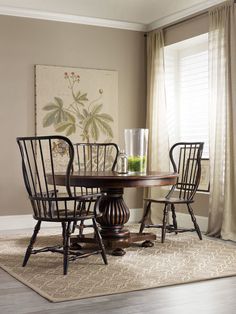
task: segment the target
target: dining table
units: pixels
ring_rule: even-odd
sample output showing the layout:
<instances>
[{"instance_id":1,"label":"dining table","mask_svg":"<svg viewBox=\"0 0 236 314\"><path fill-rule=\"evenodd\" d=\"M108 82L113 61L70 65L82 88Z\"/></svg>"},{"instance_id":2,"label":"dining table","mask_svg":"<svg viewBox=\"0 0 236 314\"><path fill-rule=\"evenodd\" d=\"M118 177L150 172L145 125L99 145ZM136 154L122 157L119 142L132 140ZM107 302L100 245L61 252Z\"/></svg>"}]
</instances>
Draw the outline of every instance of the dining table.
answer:
<instances>
[{"instance_id":1,"label":"dining table","mask_svg":"<svg viewBox=\"0 0 236 314\"><path fill-rule=\"evenodd\" d=\"M72 187L99 188L101 192L101 197L99 201L99 209L102 214L100 217L97 217L97 222L99 223L101 235L105 246L107 250L111 251L112 255L121 256L126 253L124 249L128 247L133 243L141 241L143 246L152 246L153 242L152 241L156 239L156 235L150 232L144 233L134 232L130 232L127 222L129 221L130 214L130 210L123 197L125 187L126 188L141 188L162 186L166 186L175 184L178 176L178 174L173 172L166 172L148 171L144 173L133 173L121 174L114 171L81 171L77 172L73 172L70 176L70 184ZM86 243L88 244L94 242L94 234L83 234L82 236L78 235L71 240L75 243ZM66 186L66 175L62 171L55 174L56 185L61 186ZM47 177L48 181L53 180L49 173Z\"/></svg>"}]
</instances>

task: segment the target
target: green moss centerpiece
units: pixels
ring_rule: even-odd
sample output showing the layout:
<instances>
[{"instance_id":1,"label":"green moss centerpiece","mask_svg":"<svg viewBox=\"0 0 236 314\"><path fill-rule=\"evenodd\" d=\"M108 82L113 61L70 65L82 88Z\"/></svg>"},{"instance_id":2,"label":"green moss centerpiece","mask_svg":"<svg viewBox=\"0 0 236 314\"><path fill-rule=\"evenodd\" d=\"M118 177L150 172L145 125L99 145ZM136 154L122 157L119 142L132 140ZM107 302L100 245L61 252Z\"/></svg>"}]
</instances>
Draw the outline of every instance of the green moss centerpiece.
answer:
<instances>
[{"instance_id":1,"label":"green moss centerpiece","mask_svg":"<svg viewBox=\"0 0 236 314\"><path fill-rule=\"evenodd\" d=\"M124 130L125 140L125 150L128 157L128 172L131 173L145 173L146 171L147 161L147 157L148 135L148 129L136 128L138 129L126 129Z\"/></svg>"},{"instance_id":2,"label":"green moss centerpiece","mask_svg":"<svg viewBox=\"0 0 236 314\"><path fill-rule=\"evenodd\" d=\"M146 172L146 156L129 156L128 159L128 171L132 173L137 172L141 173Z\"/></svg>"}]
</instances>

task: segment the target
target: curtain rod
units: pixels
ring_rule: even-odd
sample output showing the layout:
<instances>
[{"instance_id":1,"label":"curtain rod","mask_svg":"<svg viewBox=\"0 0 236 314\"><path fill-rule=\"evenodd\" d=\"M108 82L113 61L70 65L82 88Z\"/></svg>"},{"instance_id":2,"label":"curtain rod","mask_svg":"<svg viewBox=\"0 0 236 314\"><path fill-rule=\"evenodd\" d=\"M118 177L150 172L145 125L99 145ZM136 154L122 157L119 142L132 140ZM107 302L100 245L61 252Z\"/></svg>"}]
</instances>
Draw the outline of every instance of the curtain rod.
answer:
<instances>
[{"instance_id":1,"label":"curtain rod","mask_svg":"<svg viewBox=\"0 0 236 314\"><path fill-rule=\"evenodd\" d=\"M162 27L159 27L160 29L162 28L164 31L179 24L181 24L188 21L189 20L193 19L194 18L198 18L196 17L202 16L207 14L207 11L203 11L205 12L199 12L195 14L193 14L190 16L184 18L184 17L177 21L173 22L171 22ZM144 37L147 37L149 32L154 31L152 30L156 30L154 29L149 31L144 34ZM233 0L235 1L236 1L236 0ZM158 29L157 27L156 29Z\"/></svg>"},{"instance_id":2,"label":"curtain rod","mask_svg":"<svg viewBox=\"0 0 236 314\"><path fill-rule=\"evenodd\" d=\"M202 11L195 14L193 14L185 18L183 18L175 22L170 23L165 25L163 28L163 30L165 30L179 24L181 24L190 20L194 18L198 18L198 17L206 15L208 13L208 9L207 11L205 10L206 11Z\"/></svg>"},{"instance_id":3,"label":"curtain rod","mask_svg":"<svg viewBox=\"0 0 236 314\"><path fill-rule=\"evenodd\" d=\"M211 9L218 6L222 5L222 4L227 1L222 1L222 3L213 6L196 13L191 15L187 17L184 17L179 20L175 22L171 22L162 27L162 28L164 31L167 30L167 29L182 23L187 22L187 21L200 16L206 15L209 11L209 9ZM147 32L144 35L144 37L147 37L148 33L152 31L152 30ZM234 0L233 3L236 3L236 0ZM156 29L152 29L154 30Z\"/></svg>"},{"instance_id":4,"label":"curtain rod","mask_svg":"<svg viewBox=\"0 0 236 314\"><path fill-rule=\"evenodd\" d=\"M192 14L192 15L186 17L179 20L178 21L167 24L163 27L163 30L168 29L168 28L185 22L186 21L191 20L193 18L205 15L210 11L208 10L224 5L224 4L229 1L222 1L221 3L217 4L214 5L208 8ZM233 3L236 3L236 0L234 0Z\"/></svg>"}]
</instances>

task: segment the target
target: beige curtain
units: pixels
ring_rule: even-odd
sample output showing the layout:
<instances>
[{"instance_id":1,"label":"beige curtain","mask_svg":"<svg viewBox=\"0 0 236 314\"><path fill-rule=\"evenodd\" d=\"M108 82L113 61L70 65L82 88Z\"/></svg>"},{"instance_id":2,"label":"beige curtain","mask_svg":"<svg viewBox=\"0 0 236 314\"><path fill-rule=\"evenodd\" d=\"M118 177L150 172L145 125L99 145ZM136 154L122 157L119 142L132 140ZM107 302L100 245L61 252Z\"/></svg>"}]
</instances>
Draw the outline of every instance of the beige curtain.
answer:
<instances>
[{"instance_id":1,"label":"beige curtain","mask_svg":"<svg viewBox=\"0 0 236 314\"><path fill-rule=\"evenodd\" d=\"M146 124L149 131L148 160L148 169L154 171L169 171L169 161L168 154L169 150L168 139L167 121L166 116L165 84L164 75L164 47L163 30L156 30L149 33L147 39L147 122ZM145 191L145 196L157 198L166 194L167 193L160 188L150 188ZM153 207L151 217L152 222L159 223L162 219L162 208Z\"/></svg>"},{"instance_id":2,"label":"beige curtain","mask_svg":"<svg viewBox=\"0 0 236 314\"><path fill-rule=\"evenodd\" d=\"M208 235L219 237L236 241L236 76L236 53L235 42L236 32L234 4L233 0L226 2L222 5L213 9L209 13L209 80L210 84L209 88L210 94L210 173L211 177L210 182L211 189L210 196Z\"/></svg>"}]
</instances>

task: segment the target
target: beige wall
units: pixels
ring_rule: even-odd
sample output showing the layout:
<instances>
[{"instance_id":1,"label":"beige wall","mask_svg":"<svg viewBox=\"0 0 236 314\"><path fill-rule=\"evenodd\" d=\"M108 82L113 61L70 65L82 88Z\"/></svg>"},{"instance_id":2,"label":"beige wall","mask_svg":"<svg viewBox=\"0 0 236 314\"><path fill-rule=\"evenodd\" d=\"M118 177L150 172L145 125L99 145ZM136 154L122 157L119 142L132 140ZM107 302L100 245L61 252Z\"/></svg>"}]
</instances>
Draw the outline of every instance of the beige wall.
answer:
<instances>
[{"instance_id":1,"label":"beige wall","mask_svg":"<svg viewBox=\"0 0 236 314\"><path fill-rule=\"evenodd\" d=\"M197 192L195 196L195 201L193 205L192 206L195 214L199 216L208 217L209 203L209 194L204 192ZM178 212L183 213L188 213L186 205L177 205L176 208Z\"/></svg>"},{"instance_id":2,"label":"beige wall","mask_svg":"<svg viewBox=\"0 0 236 314\"><path fill-rule=\"evenodd\" d=\"M20 158L15 139L19 136L34 135L34 65L38 64L80 67L113 70L118 70L119 134L119 144L123 146L123 129L131 127L145 127L145 40L143 34L138 32L57 22L45 21L13 17L0 16L0 71L1 75L0 94L1 103L0 118L1 143L0 182L0 215L23 214L31 212L25 193L20 166ZM127 202L130 207L141 207L142 193L138 193L134 190L129 190L126 194Z\"/></svg>"}]
</instances>

